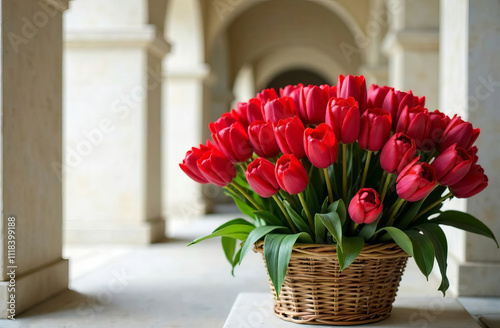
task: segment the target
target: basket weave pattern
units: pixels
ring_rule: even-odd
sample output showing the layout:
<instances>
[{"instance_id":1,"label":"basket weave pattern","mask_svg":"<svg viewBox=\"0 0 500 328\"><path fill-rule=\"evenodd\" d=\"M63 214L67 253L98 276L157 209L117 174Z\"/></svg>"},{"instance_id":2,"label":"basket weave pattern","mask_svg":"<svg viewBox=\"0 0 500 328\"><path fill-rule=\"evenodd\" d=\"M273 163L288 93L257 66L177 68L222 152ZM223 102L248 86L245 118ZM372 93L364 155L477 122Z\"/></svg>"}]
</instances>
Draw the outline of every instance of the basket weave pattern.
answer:
<instances>
[{"instance_id":1,"label":"basket weave pattern","mask_svg":"<svg viewBox=\"0 0 500 328\"><path fill-rule=\"evenodd\" d=\"M335 245L303 245L297 243L294 247L280 296L278 301L273 285L270 280L271 290L275 300L274 311L277 316L284 320L298 323L340 325L352 325L370 323L380 321L388 317L395 299L398 287L409 256L395 244L382 244L365 246L356 260L344 271L340 272ZM258 252L263 253L263 242L259 242L254 249Z\"/></svg>"}]
</instances>

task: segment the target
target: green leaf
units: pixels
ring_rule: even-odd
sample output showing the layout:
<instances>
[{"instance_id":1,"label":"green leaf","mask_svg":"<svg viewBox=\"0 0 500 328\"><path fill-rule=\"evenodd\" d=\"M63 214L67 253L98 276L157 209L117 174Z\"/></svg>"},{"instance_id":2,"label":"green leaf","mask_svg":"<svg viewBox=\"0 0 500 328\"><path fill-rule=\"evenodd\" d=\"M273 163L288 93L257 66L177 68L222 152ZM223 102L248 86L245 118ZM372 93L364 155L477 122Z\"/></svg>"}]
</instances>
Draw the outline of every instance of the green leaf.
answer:
<instances>
[{"instance_id":1,"label":"green leaf","mask_svg":"<svg viewBox=\"0 0 500 328\"><path fill-rule=\"evenodd\" d=\"M320 205L318 202L318 198L316 193L314 184L310 183L309 183L304 193L305 193L306 205L307 203L308 209L312 212L310 213L315 213L319 211L320 209ZM315 170L313 171L317 171L319 170Z\"/></svg>"},{"instance_id":2,"label":"green leaf","mask_svg":"<svg viewBox=\"0 0 500 328\"><path fill-rule=\"evenodd\" d=\"M246 220L241 218L236 218L238 219L229 220L231 221L226 222L215 229L212 233L214 233L226 227L238 224L239 225L247 225L253 227L255 226L250 222Z\"/></svg>"},{"instance_id":3,"label":"green leaf","mask_svg":"<svg viewBox=\"0 0 500 328\"><path fill-rule=\"evenodd\" d=\"M304 219L296 212L293 209L287 201L283 201L283 204L289 214L291 219L295 225L296 225L299 230L307 233L312 236L312 232L310 228Z\"/></svg>"},{"instance_id":4,"label":"green leaf","mask_svg":"<svg viewBox=\"0 0 500 328\"><path fill-rule=\"evenodd\" d=\"M420 225L416 228L422 231L431 241L433 245L435 253L435 257L439 266L441 274L442 280L438 290L442 291L444 297L449 287L449 281L447 277L447 261L448 249L446 236L442 229L437 224L429 223Z\"/></svg>"},{"instance_id":5,"label":"green leaf","mask_svg":"<svg viewBox=\"0 0 500 328\"><path fill-rule=\"evenodd\" d=\"M499 244L494 235L492 231L483 223L473 216L467 213L462 212L453 210L449 210L441 213L438 217L428 221L440 225L447 225L473 233L479 234L490 238L495 241L498 248Z\"/></svg>"},{"instance_id":6,"label":"green leaf","mask_svg":"<svg viewBox=\"0 0 500 328\"><path fill-rule=\"evenodd\" d=\"M321 207L321 211L319 212L323 213L327 212L328 204L329 200L328 196L327 196L324 201Z\"/></svg>"},{"instance_id":7,"label":"green leaf","mask_svg":"<svg viewBox=\"0 0 500 328\"><path fill-rule=\"evenodd\" d=\"M339 245L342 245L342 224L339 215L335 212L330 212L325 214L321 214L317 213L315 216L315 220L320 220L327 229L332 235L336 241Z\"/></svg>"},{"instance_id":8,"label":"green leaf","mask_svg":"<svg viewBox=\"0 0 500 328\"><path fill-rule=\"evenodd\" d=\"M277 299L279 299L279 295L285 278L293 247L293 246L302 233L292 234L294 235L272 234L267 234L264 240L264 255L269 276L276 291Z\"/></svg>"},{"instance_id":9,"label":"green leaf","mask_svg":"<svg viewBox=\"0 0 500 328\"><path fill-rule=\"evenodd\" d=\"M316 243L321 244L326 244L326 238L325 240L326 234L326 228L319 217L315 215L314 219L315 233Z\"/></svg>"},{"instance_id":10,"label":"green leaf","mask_svg":"<svg viewBox=\"0 0 500 328\"><path fill-rule=\"evenodd\" d=\"M240 247L233 260L232 264L232 268L231 273L234 278L234 270L236 266L236 265L240 263L240 259L242 248Z\"/></svg>"},{"instance_id":11,"label":"green leaf","mask_svg":"<svg viewBox=\"0 0 500 328\"><path fill-rule=\"evenodd\" d=\"M363 248L364 244L364 240L361 236L351 237L344 236L342 242L342 247L337 247L337 256L339 261L340 269L341 271L348 267L358 256L361 252Z\"/></svg>"},{"instance_id":12,"label":"green leaf","mask_svg":"<svg viewBox=\"0 0 500 328\"><path fill-rule=\"evenodd\" d=\"M430 239L427 235L422 234L415 230L405 231L412 241L413 251L414 255L413 256L417 265L421 271L426 277L427 279L432 270L434 263L434 257L435 251L432 243Z\"/></svg>"},{"instance_id":13,"label":"green leaf","mask_svg":"<svg viewBox=\"0 0 500 328\"><path fill-rule=\"evenodd\" d=\"M283 222L280 218L271 212L263 210L261 211L255 211L253 212L256 217L256 218L260 218L262 220L269 226L287 226L287 224Z\"/></svg>"},{"instance_id":14,"label":"green leaf","mask_svg":"<svg viewBox=\"0 0 500 328\"><path fill-rule=\"evenodd\" d=\"M413 250L412 243L410 239L406 233L397 228L393 227L385 227L380 229L375 233L378 233L382 231L386 231L390 236L405 252L411 256L413 256Z\"/></svg>"},{"instance_id":15,"label":"green leaf","mask_svg":"<svg viewBox=\"0 0 500 328\"><path fill-rule=\"evenodd\" d=\"M338 214L342 224L344 224L346 220L347 214L346 208L344 203L342 199L340 199L332 203L328 208L328 212L334 212Z\"/></svg>"},{"instance_id":16,"label":"green leaf","mask_svg":"<svg viewBox=\"0 0 500 328\"><path fill-rule=\"evenodd\" d=\"M236 248L236 244L237 240L233 238L225 236L221 237L221 242L223 250L228 261L232 264Z\"/></svg>"},{"instance_id":17,"label":"green leaf","mask_svg":"<svg viewBox=\"0 0 500 328\"><path fill-rule=\"evenodd\" d=\"M425 198L415 203L406 211L404 216L397 222L397 228L405 230L418 213L421 207L425 200Z\"/></svg>"},{"instance_id":18,"label":"green leaf","mask_svg":"<svg viewBox=\"0 0 500 328\"><path fill-rule=\"evenodd\" d=\"M251 225L241 224L235 224L233 225L227 226L217 230L211 234L203 237L198 238L192 242L187 245L190 246L198 243L204 240L216 237L222 236L229 237L237 239L244 241L246 240L249 234L255 227Z\"/></svg>"},{"instance_id":19,"label":"green leaf","mask_svg":"<svg viewBox=\"0 0 500 328\"><path fill-rule=\"evenodd\" d=\"M288 231L288 229L284 227L280 226L261 226L263 227L258 227L253 230L248 236L246 240L243 245L240 258L240 264L247 253L255 243L256 242L266 235L275 230L281 229L287 231Z\"/></svg>"},{"instance_id":20,"label":"green leaf","mask_svg":"<svg viewBox=\"0 0 500 328\"><path fill-rule=\"evenodd\" d=\"M382 212L377 219L373 222L369 224L365 224L361 229L359 233L359 236L363 237L365 241L366 240L369 240L374 234L376 230L378 224L382 217Z\"/></svg>"}]
</instances>

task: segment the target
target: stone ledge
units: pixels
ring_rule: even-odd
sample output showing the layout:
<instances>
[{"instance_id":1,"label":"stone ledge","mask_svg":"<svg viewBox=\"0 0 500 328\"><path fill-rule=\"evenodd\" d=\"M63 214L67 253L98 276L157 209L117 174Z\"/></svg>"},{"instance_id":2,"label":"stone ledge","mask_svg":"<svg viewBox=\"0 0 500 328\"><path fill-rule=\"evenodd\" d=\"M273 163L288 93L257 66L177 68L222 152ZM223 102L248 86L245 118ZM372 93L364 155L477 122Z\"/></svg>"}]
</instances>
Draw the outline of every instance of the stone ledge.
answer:
<instances>
[{"instance_id":1,"label":"stone ledge","mask_svg":"<svg viewBox=\"0 0 500 328\"><path fill-rule=\"evenodd\" d=\"M29 273L16 277L15 304L16 315L17 315L57 294L58 294L68 289L68 260L64 259L59 260L41 268L29 272ZM0 319L5 319L8 315L7 301L9 300L9 281L0 281Z\"/></svg>"},{"instance_id":2,"label":"stone ledge","mask_svg":"<svg viewBox=\"0 0 500 328\"><path fill-rule=\"evenodd\" d=\"M413 327L417 326L422 327L435 327L446 328L465 327L476 328L480 327L476 320L467 312L457 300L453 298L413 297L397 297L395 304L390 317L383 321L369 325L372 327L381 327L394 328ZM271 295L266 293L240 293L235 301L225 324L223 328L254 328L258 327L267 328L271 327L276 328L297 328L302 326L296 324L284 321L275 316L272 310L272 303ZM319 328L328 326L316 326Z\"/></svg>"}]
</instances>

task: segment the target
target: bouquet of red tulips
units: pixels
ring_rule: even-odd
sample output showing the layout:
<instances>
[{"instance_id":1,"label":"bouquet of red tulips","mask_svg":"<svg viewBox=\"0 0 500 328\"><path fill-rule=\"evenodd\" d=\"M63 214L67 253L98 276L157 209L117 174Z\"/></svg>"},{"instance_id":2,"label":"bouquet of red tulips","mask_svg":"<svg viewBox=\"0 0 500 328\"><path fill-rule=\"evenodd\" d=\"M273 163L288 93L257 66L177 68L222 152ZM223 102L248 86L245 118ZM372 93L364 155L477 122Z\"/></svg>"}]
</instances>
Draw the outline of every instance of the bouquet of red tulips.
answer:
<instances>
[{"instance_id":1,"label":"bouquet of red tulips","mask_svg":"<svg viewBox=\"0 0 500 328\"><path fill-rule=\"evenodd\" d=\"M252 220L236 219L219 226L212 234L195 240L193 244L205 239L220 236L225 253L234 270L254 243L263 239L268 272L279 296L294 243L336 244L338 259L341 269L348 267L367 244L395 242L414 259L424 275L429 276L436 258L442 275L440 290L444 293L450 287L446 276L447 242L440 225L447 225L496 239L490 229L471 215L457 211L441 211L442 203L451 197L465 198L473 196L487 187L488 179L478 162L476 140L480 131L456 115L452 118L437 110L430 112L425 107L425 98L384 86L372 85L367 92L364 76L340 76L336 86L288 86L280 90L280 95L273 89L264 90L246 103L238 103L237 109L223 115L215 122L209 124L212 140L188 151L180 167L189 177L202 184L211 183L224 188L226 193L233 198L239 209Z\"/></svg>"}]
</instances>

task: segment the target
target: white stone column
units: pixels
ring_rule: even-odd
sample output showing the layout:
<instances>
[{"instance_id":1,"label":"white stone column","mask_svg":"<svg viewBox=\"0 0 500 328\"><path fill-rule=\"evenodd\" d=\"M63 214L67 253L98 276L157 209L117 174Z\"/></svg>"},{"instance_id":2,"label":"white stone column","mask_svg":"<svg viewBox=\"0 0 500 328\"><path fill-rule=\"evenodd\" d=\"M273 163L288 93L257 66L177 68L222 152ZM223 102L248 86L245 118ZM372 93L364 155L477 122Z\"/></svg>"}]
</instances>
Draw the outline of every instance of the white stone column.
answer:
<instances>
[{"instance_id":1,"label":"white stone column","mask_svg":"<svg viewBox=\"0 0 500 328\"><path fill-rule=\"evenodd\" d=\"M389 85L403 91L412 90L414 94L419 96L426 95L426 107L433 111L439 104L438 100L439 92L439 1L435 0L392 0L386 2L387 10L389 14L389 30L384 40L384 51L389 60Z\"/></svg>"},{"instance_id":2,"label":"white stone column","mask_svg":"<svg viewBox=\"0 0 500 328\"><path fill-rule=\"evenodd\" d=\"M165 34L172 47L172 52L164 59L164 77L163 95L165 100L163 104L163 124L164 129L163 140L164 159L163 165L166 176L163 183L163 187L167 216L184 219L202 215L206 212L205 202L203 198L201 185L193 181L180 170L179 165L188 150L193 147L205 142L202 137L203 88L204 82L209 72L208 66L203 63L204 54L203 33L203 24L198 0L170 0Z\"/></svg>"},{"instance_id":3,"label":"white stone column","mask_svg":"<svg viewBox=\"0 0 500 328\"><path fill-rule=\"evenodd\" d=\"M500 141L500 132L498 125L500 114L498 107L500 96L500 28L500 5L499 1L479 0L470 1L464 0L441 0L440 69L440 104L442 109L449 114L457 113L481 129L481 134L476 143L479 149L479 163L484 169L489 178L489 186L481 193L469 199L455 203L454 208L459 208L472 214L489 226L498 239L500 235L500 221L498 215L498 197L500 193L500 177L498 166L500 159L498 148ZM492 241L487 238L454 230L450 243L450 261L449 272L451 285L460 296L500 296L500 286L497 281L500 274L500 252Z\"/></svg>"},{"instance_id":4,"label":"white stone column","mask_svg":"<svg viewBox=\"0 0 500 328\"><path fill-rule=\"evenodd\" d=\"M166 11L166 0L154 1L138 0L74 1L66 15L65 47L64 158L62 173L64 178L65 202L64 211L67 242L105 242L148 243L164 238L165 223L162 213L161 136L162 58L170 49L163 37L163 24Z\"/></svg>"},{"instance_id":5,"label":"white stone column","mask_svg":"<svg viewBox=\"0 0 500 328\"><path fill-rule=\"evenodd\" d=\"M0 164L2 168L0 193L2 210L0 232L0 318L18 314L68 288L68 261L62 258L62 187L60 178L52 168L52 164L61 161L62 125L62 13L67 7L67 1L1 0L1 87L2 91L0 101L1 111Z\"/></svg>"}]
</instances>

